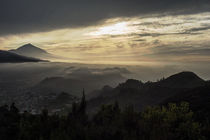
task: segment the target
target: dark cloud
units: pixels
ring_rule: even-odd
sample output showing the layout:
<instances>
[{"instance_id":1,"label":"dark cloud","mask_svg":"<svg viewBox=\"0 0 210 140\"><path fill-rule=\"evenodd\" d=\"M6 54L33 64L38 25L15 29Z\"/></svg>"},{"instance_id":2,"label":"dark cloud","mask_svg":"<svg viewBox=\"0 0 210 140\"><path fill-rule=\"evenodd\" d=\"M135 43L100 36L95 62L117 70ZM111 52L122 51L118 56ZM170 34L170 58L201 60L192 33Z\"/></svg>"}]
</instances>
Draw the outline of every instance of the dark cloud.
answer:
<instances>
[{"instance_id":1,"label":"dark cloud","mask_svg":"<svg viewBox=\"0 0 210 140\"><path fill-rule=\"evenodd\" d=\"M194 28L181 32L173 32L169 33L171 32L167 33L145 33L135 34L138 35L140 37L157 37L161 36L176 35L194 35L203 34L198 32L198 31L202 31L210 29L209 27L203 27L201 28Z\"/></svg>"},{"instance_id":2,"label":"dark cloud","mask_svg":"<svg viewBox=\"0 0 210 140\"><path fill-rule=\"evenodd\" d=\"M105 19L115 17L127 17L148 14L156 14L160 13L163 14L167 13L174 14L185 14L201 12L210 11L210 1L208 0L156 0L0 0L0 33L1 35L17 33L32 32L44 31L68 27L78 27L96 24Z\"/></svg>"},{"instance_id":3,"label":"dark cloud","mask_svg":"<svg viewBox=\"0 0 210 140\"><path fill-rule=\"evenodd\" d=\"M210 54L210 50L209 46L198 47L186 46L169 46L163 45L161 46L157 46L151 49L153 50L151 51L155 52L151 55L158 55L165 56L163 55L172 56L183 56L192 55L205 56L209 56Z\"/></svg>"},{"instance_id":4,"label":"dark cloud","mask_svg":"<svg viewBox=\"0 0 210 140\"><path fill-rule=\"evenodd\" d=\"M124 37L128 37L132 36L137 38L139 38L132 41L140 42L144 42L147 40L143 38L146 37L158 37L162 36L177 35L196 35L203 34L199 32L198 33L199 29L202 30L202 29L204 30L202 26L202 28L194 28L186 30L180 31L181 32L176 32L160 33L156 32L155 34L155 32L151 33L153 32L137 33L132 33L120 35L104 35L105 37L112 38ZM204 27L206 30L210 27ZM197 31L194 30L197 29Z\"/></svg>"},{"instance_id":5,"label":"dark cloud","mask_svg":"<svg viewBox=\"0 0 210 140\"><path fill-rule=\"evenodd\" d=\"M119 49L124 48L124 45L120 44L118 44L115 46Z\"/></svg>"},{"instance_id":6,"label":"dark cloud","mask_svg":"<svg viewBox=\"0 0 210 140\"><path fill-rule=\"evenodd\" d=\"M66 72L69 74L74 75L82 75L80 76L85 75L100 74L123 74L121 75L126 74L132 74L132 72L131 72L125 68L121 67L123 68L119 67L115 67L101 68L93 68L83 67L75 69L75 67L72 69L67 69L70 70Z\"/></svg>"},{"instance_id":7,"label":"dark cloud","mask_svg":"<svg viewBox=\"0 0 210 140\"><path fill-rule=\"evenodd\" d=\"M137 39L132 41L139 42L145 42L147 40L145 39Z\"/></svg>"},{"instance_id":8,"label":"dark cloud","mask_svg":"<svg viewBox=\"0 0 210 140\"><path fill-rule=\"evenodd\" d=\"M191 33L196 32L205 31L210 29L210 25L208 26L202 27L192 28L186 31L187 32Z\"/></svg>"},{"instance_id":9,"label":"dark cloud","mask_svg":"<svg viewBox=\"0 0 210 140\"><path fill-rule=\"evenodd\" d=\"M88 51L100 48L102 48L102 46L98 46L94 45L93 47L93 45L89 46L85 45L80 45L72 48L74 51L76 49L82 51ZM69 47L68 46L68 48L69 48Z\"/></svg>"},{"instance_id":10,"label":"dark cloud","mask_svg":"<svg viewBox=\"0 0 210 140\"><path fill-rule=\"evenodd\" d=\"M160 40L156 40L152 42L154 43L152 44L157 45L161 43L161 41Z\"/></svg>"},{"instance_id":11,"label":"dark cloud","mask_svg":"<svg viewBox=\"0 0 210 140\"><path fill-rule=\"evenodd\" d=\"M156 37L166 35L172 35L169 33L142 33L138 34L138 36L143 37L149 37L147 36ZM174 33L173 32L173 34L174 34Z\"/></svg>"},{"instance_id":12,"label":"dark cloud","mask_svg":"<svg viewBox=\"0 0 210 140\"><path fill-rule=\"evenodd\" d=\"M144 23L133 24L133 26L143 26L141 25L146 26L154 26L152 27L156 26L159 27L170 26L184 24L182 22L172 23L161 23L158 21L155 21L151 22L142 22Z\"/></svg>"}]
</instances>

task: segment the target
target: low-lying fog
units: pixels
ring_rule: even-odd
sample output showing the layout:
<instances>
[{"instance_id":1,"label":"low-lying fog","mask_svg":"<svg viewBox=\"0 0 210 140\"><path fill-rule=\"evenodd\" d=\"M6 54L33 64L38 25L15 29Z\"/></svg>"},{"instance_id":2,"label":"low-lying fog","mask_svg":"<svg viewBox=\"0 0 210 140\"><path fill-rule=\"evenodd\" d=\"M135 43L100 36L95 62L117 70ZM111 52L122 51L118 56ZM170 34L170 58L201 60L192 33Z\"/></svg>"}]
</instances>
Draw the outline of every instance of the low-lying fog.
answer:
<instances>
[{"instance_id":1,"label":"low-lying fog","mask_svg":"<svg viewBox=\"0 0 210 140\"><path fill-rule=\"evenodd\" d=\"M24 79L27 84L35 84L48 77L72 77L83 78L84 75L94 75L115 74L119 74L126 78L132 78L137 79L143 81L155 81L163 77L166 77L172 74L177 73L181 71L191 71L196 73L202 78L207 80L210 79L210 64L202 65L200 66L196 65L195 67L186 64L181 66L172 65L162 66L132 66L114 65L110 65L88 64L67 63L53 62L43 62L41 63L6 63L0 64L0 78L1 82L8 81L19 81Z\"/></svg>"}]
</instances>

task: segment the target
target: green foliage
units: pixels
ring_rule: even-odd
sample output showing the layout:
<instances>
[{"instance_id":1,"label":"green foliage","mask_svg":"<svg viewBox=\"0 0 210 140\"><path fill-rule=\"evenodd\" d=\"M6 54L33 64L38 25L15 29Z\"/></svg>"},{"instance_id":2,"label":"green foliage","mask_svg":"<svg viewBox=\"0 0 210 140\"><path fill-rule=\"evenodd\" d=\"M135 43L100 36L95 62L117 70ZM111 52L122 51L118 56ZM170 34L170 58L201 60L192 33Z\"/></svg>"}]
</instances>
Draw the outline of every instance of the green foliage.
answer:
<instances>
[{"instance_id":1,"label":"green foliage","mask_svg":"<svg viewBox=\"0 0 210 140\"><path fill-rule=\"evenodd\" d=\"M145 110L141 115L145 126L147 127L146 132L150 132L147 135L153 139L155 138L158 139L172 139L177 140L175 139L184 140L188 139L191 140L200 140L205 138L201 135L201 124L193 120L193 113L190 109L188 103L184 102L183 102L178 106L175 104L170 104L166 107L150 107Z\"/></svg>"},{"instance_id":2,"label":"green foliage","mask_svg":"<svg viewBox=\"0 0 210 140\"><path fill-rule=\"evenodd\" d=\"M0 138L4 140L113 140L178 140L202 140L209 139L210 124L208 118L206 121L202 120L203 121L196 120L195 122L194 113L190 109L189 104L185 102L178 104L168 104L168 106L163 106L149 107L142 112L136 112L132 106L128 106L122 110L119 107L118 103L111 105L103 105L97 113L89 118L86 113L86 105L85 96L83 93L83 97L80 103L74 103L68 116L48 115L48 110L43 110L41 114L32 115L28 112L20 113L13 103L10 107L6 106L0 107ZM201 124L200 122L206 122Z\"/></svg>"}]
</instances>

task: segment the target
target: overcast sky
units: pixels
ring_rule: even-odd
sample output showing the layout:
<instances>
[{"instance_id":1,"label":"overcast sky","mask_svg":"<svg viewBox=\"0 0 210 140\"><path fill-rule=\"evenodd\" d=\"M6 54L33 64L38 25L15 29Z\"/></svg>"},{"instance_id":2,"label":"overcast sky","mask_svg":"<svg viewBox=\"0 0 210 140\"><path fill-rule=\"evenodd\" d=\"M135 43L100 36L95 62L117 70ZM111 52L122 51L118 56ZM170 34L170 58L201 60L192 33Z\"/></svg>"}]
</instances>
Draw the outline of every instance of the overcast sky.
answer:
<instances>
[{"instance_id":1,"label":"overcast sky","mask_svg":"<svg viewBox=\"0 0 210 140\"><path fill-rule=\"evenodd\" d=\"M81 62L92 63L133 64L177 64L181 63L204 64L210 62L210 0L0 0L0 49L8 50L16 48L26 43L31 43L48 51L57 55L68 57L72 60L77 60Z\"/></svg>"}]
</instances>

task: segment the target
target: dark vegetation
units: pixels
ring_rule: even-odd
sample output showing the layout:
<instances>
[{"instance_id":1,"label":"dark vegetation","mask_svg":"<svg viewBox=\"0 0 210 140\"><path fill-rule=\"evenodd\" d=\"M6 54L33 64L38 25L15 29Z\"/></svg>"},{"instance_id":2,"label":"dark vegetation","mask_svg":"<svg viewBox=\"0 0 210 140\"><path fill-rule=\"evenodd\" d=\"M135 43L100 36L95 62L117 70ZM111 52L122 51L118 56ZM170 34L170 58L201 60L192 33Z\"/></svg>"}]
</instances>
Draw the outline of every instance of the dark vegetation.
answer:
<instances>
[{"instance_id":1,"label":"dark vegetation","mask_svg":"<svg viewBox=\"0 0 210 140\"><path fill-rule=\"evenodd\" d=\"M54 114L49 116L47 110L43 110L41 114L31 114L27 112L20 113L13 103L9 108L7 105L0 107L0 138L3 140L113 140L178 140L202 140L209 139L210 125L209 118L204 116L201 120L191 109L189 103L185 102L174 103L170 103L164 106L149 107L141 112L135 112L133 106L128 106L121 110L117 102L112 105L103 105L97 113L90 117L86 113L86 102L84 92L81 102L73 103L72 108L67 116L61 116ZM203 111L198 113L204 113Z\"/></svg>"},{"instance_id":2,"label":"dark vegetation","mask_svg":"<svg viewBox=\"0 0 210 140\"><path fill-rule=\"evenodd\" d=\"M162 105L166 105L169 102L179 103L180 101L184 101L189 103L191 108L196 112L197 116L202 119L206 119L203 117L210 118L210 85L206 85L204 86L198 87L182 93L180 93L165 100L162 104Z\"/></svg>"}]
</instances>

